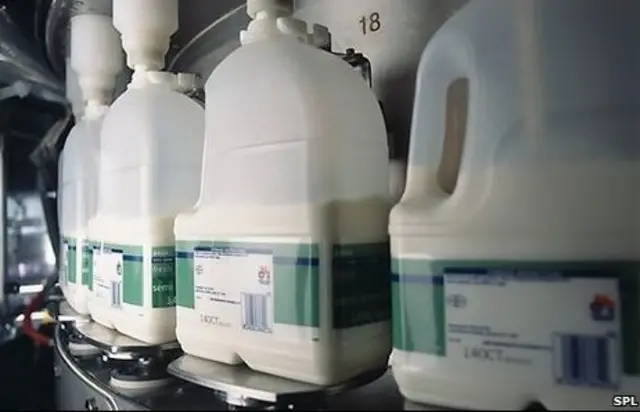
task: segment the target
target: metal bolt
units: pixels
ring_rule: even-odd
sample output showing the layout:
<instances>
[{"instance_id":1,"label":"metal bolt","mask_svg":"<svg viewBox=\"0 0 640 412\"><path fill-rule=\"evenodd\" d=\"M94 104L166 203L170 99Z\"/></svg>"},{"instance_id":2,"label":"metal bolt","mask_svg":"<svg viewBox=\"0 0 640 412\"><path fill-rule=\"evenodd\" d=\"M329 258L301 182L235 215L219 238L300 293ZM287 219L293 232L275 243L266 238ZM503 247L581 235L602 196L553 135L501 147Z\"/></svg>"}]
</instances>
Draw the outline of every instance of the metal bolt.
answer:
<instances>
[{"instance_id":1,"label":"metal bolt","mask_svg":"<svg viewBox=\"0 0 640 412\"><path fill-rule=\"evenodd\" d=\"M90 398L85 401L85 409L88 411L98 411L99 409L95 400L95 398Z\"/></svg>"}]
</instances>

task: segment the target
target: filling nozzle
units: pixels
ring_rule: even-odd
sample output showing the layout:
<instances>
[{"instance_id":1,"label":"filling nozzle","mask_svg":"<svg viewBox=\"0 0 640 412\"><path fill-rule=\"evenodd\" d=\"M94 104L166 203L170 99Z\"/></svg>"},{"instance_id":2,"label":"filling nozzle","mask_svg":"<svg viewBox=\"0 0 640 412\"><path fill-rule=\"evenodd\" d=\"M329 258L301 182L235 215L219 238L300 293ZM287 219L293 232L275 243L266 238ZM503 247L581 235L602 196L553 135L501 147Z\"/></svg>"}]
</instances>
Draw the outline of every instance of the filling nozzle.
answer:
<instances>
[{"instance_id":1,"label":"filling nozzle","mask_svg":"<svg viewBox=\"0 0 640 412\"><path fill-rule=\"evenodd\" d=\"M165 63L165 57L170 45L170 37L178 28L178 0L113 0L113 25L121 33L122 45L127 55L127 65L135 71L142 70L148 71L164 69Z\"/></svg>"},{"instance_id":2,"label":"filling nozzle","mask_svg":"<svg viewBox=\"0 0 640 412\"><path fill-rule=\"evenodd\" d=\"M71 46L70 65L77 75L77 80L84 102L96 101L107 103L112 99L117 75L122 70L122 53L119 36L111 23L109 16L86 14L75 16L71 19Z\"/></svg>"},{"instance_id":3,"label":"filling nozzle","mask_svg":"<svg viewBox=\"0 0 640 412\"><path fill-rule=\"evenodd\" d=\"M186 94L198 88L199 86L198 79L196 75L189 73L173 73L164 71L144 70L135 70L128 88L137 89L153 86L164 87L177 92L180 93Z\"/></svg>"},{"instance_id":4,"label":"filling nozzle","mask_svg":"<svg viewBox=\"0 0 640 412\"><path fill-rule=\"evenodd\" d=\"M247 0L247 13L252 19L257 20L267 18L277 19L278 17L289 16L293 13L293 1L287 0Z\"/></svg>"}]
</instances>

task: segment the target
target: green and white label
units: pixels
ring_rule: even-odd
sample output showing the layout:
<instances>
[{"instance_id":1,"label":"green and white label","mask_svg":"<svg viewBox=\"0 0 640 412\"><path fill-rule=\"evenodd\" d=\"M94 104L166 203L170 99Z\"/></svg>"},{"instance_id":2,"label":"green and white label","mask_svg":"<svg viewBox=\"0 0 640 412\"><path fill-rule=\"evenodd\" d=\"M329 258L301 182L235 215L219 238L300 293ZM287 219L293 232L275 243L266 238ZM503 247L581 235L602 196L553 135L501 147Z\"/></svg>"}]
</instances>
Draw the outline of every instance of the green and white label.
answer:
<instances>
[{"instance_id":1,"label":"green and white label","mask_svg":"<svg viewBox=\"0 0 640 412\"><path fill-rule=\"evenodd\" d=\"M76 239L69 237L64 237L62 243L60 271L60 276L59 280L61 284L66 285L70 283L77 283L77 276L76 269L77 271L76 258L77 250Z\"/></svg>"},{"instance_id":2,"label":"green and white label","mask_svg":"<svg viewBox=\"0 0 640 412\"><path fill-rule=\"evenodd\" d=\"M390 320L391 314L390 269L389 244L385 242L378 243L347 245L334 245L333 250L332 268L333 296L333 328L338 329L343 329Z\"/></svg>"},{"instance_id":3,"label":"green and white label","mask_svg":"<svg viewBox=\"0 0 640 412\"><path fill-rule=\"evenodd\" d=\"M487 367L495 371L511 371L538 381L563 385L617 388L622 374L639 375L640 365L637 347L640 343L637 321L640 265L634 263L508 262L453 262L401 259L393 259L392 266L393 341L396 349L447 358L461 367L465 365L476 370Z\"/></svg>"},{"instance_id":4,"label":"green and white label","mask_svg":"<svg viewBox=\"0 0 640 412\"><path fill-rule=\"evenodd\" d=\"M102 275L100 274L101 252L102 248L99 242L90 242L89 244L92 250L91 271L92 276L91 277L90 289L93 293L96 300L103 302L107 302L105 294L110 294L109 282L103 279Z\"/></svg>"},{"instance_id":5,"label":"green and white label","mask_svg":"<svg viewBox=\"0 0 640 412\"><path fill-rule=\"evenodd\" d=\"M174 271L175 253L173 247L147 247L104 243L100 246L93 246L93 263L91 273L93 288L96 298L108 306L118 308L125 304L142 307L165 308L175 306L175 278ZM145 294L145 288L150 288L150 294ZM150 295L150 300L145 298Z\"/></svg>"},{"instance_id":6,"label":"green and white label","mask_svg":"<svg viewBox=\"0 0 640 412\"><path fill-rule=\"evenodd\" d=\"M59 278L58 281L61 286L66 286L68 283L67 266L68 268L68 242L66 237L61 238L60 257L59 256L58 274Z\"/></svg>"},{"instance_id":7,"label":"green and white label","mask_svg":"<svg viewBox=\"0 0 640 412\"><path fill-rule=\"evenodd\" d=\"M312 331L308 337L312 340L318 340L317 329L320 325L320 261L318 244L274 244L211 242L177 242L177 306L197 310L201 323L211 327L234 328L263 333L279 333L289 326L307 327ZM333 252L332 268L333 278L333 328L347 328L388 320L390 316L390 308L388 243L362 245L335 245Z\"/></svg>"},{"instance_id":8,"label":"green and white label","mask_svg":"<svg viewBox=\"0 0 640 412\"><path fill-rule=\"evenodd\" d=\"M151 253L151 285L152 291L151 308L162 308L175 307L176 301L175 278L175 249L172 245L171 247L153 247Z\"/></svg>"},{"instance_id":9,"label":"green and white label","mask_svg":"<svg viewBox=\"0 0 640 412\"><path fill-rule=\"evenodd\" d=\"M93 290L93 244L89 241L85 240L85 241L82 247L82 280L81 278L82 285L89 287L90 290Z\"/></svg>"}]
</instances>

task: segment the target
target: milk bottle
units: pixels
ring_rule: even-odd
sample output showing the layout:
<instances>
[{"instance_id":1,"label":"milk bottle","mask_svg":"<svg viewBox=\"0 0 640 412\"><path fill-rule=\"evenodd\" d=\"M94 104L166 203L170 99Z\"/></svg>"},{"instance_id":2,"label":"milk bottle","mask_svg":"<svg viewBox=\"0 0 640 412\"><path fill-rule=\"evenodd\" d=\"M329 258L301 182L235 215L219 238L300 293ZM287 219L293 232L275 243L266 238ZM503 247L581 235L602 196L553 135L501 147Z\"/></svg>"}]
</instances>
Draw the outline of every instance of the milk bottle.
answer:
<instances>
[{"instance_id":1,"label":"milk bottle","mask_svg":"<svg viewBox=\"0 0 640 412\"><path fill-rule=\"evenodd\" d=\"M454 408L519 410L538 403L550 410L611 408L613 395L640 392L637 325L640 247L640 144L638 122L637 72L640 66L635 44L639 34L640 5L630 2L527 0L517 1L485 0L470 3L444 25L425 49L420 65L413 121L407 185L401 201L391 212L390 222L393 280L393 373L403 395L411 401ZM436 177L443 146L445 94L448 86L457 78L469 78L469 112L464 150L456 188L450 195L439 189Z\"/></svg>"},{"instance_id":2,"label":"milk bottle","mask_svg":"<svg viewBox=\"0 0 640 412\"><path fill-rule=\"evenodd\" d=\"M62 291L71 308L83 315L88 315L88 297L91 284L91 251L87 243L87 232L89 219L96 213L99 148L99 135L102 118L112 97L116 76L122 67L122 54L118 36L108 16L87 14L75 16L71 20L71 70L77 72L66 75L77 79L85 109L77 112L76 124L70 132L60 157L59 166L59 194L58 198L60 229L62 238L60 267Z\"/></svg>"},{"instance_id":3,"label":"milk bottle","mask_svg":"<svg viewBox=\"0 0 640 412\"><path fill-rule=\"evenodd\" d=\"M157 71L163 67L170 36L177 28L177 1L126 0L114 2L114 25L121 32L128 65L135 71L127 90L113 104L104 121L101 136L101 155L98 206L96 217L90 222L90 232L95 251L94 258L97 274L94 278L94 293L90 302L91 315L97 322L143 342L154 344L175 340L175 294L173 222L176 214L192 207L196 201L200 186L202 147L204 135L204 111L197 103L181 93L194 87L194 77Z\"/></svg>"},{"instance_id":4,"label":"milk bottle","mask_svg":"<svg viewBox=\"0 0 640 412\"><path fill-rule=\"evenodd\" d=\"M329 385L373 369L386 368L390 345L387 222L389 207L386 132L378 101L361 77L339 58L306 44L309 40L305 23L288 18L290 11L277 2L249 1L248 12L254 19L241 37L243 46L226 58L213 72L206 85L206 132L202 191L195 211L176 218L177 264L177 337L185 353L228 364L244 362L254 370L321 385Z\"/></svg>"}]
</instances>

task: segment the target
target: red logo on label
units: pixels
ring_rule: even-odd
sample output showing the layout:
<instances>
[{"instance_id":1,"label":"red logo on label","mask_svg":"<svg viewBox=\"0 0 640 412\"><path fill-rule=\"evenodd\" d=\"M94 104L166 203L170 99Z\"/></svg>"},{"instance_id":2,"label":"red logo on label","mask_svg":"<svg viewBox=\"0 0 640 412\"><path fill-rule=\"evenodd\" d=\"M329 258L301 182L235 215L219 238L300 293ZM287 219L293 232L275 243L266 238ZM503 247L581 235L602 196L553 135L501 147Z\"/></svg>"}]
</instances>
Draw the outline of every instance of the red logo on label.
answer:
<instances>
[{"instance_id":1,"label":"red logo on label","mask_svg":"<svg viewBox=\"0 0 640 412\"><path fill-rule=\"evenodd\" d=\"M260 284L262 284L266 285L270 283L270 276L271 274L269 268L265 265L261 265L258 272L258 280Z\"/></svg>"}]
</instances>

